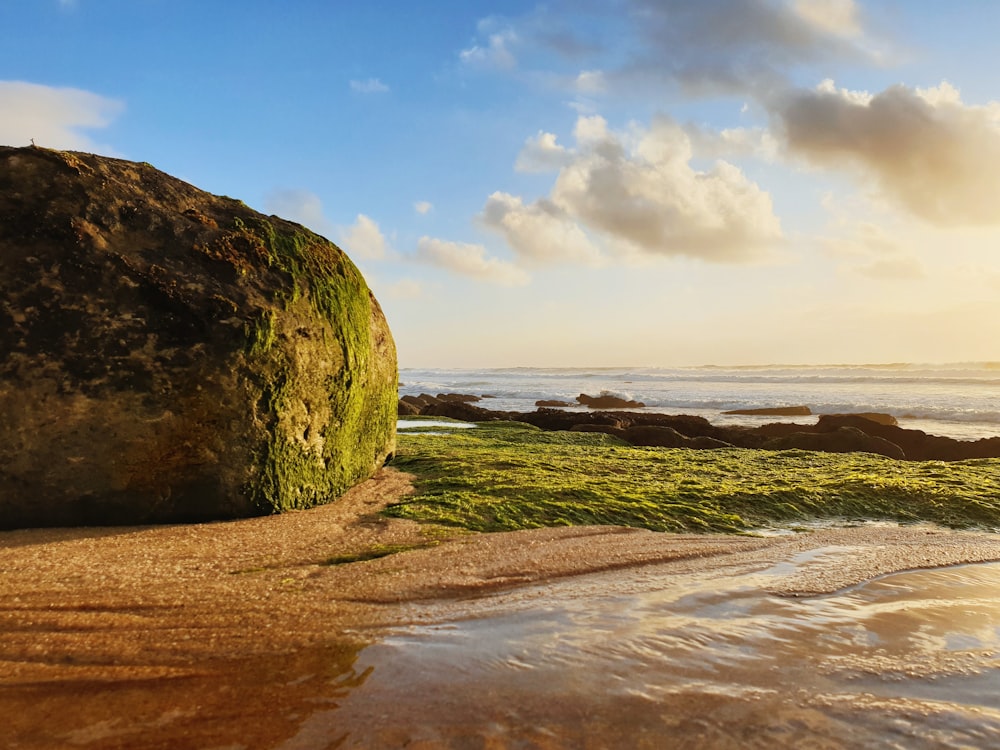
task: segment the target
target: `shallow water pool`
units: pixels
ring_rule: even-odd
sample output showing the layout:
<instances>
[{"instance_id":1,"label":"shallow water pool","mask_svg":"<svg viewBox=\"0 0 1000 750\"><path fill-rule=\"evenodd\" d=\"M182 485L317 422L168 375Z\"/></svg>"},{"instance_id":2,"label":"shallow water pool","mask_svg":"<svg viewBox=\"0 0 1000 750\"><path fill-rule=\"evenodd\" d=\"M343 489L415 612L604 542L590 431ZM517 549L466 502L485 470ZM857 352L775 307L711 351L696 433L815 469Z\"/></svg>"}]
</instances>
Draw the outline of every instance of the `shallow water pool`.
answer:
<instances>
[{"instance_id":1,"label":"shallow water pool","mask_svg":"<svg viewBox=\"0 0 1000 750\"><path fill-rule=\"evenodd\" d=\"M1000 563L898 573L831 595L801 599L764 594L769 579L820 555L845 553L831 548L753 575L664 579L653 569L602 574L526 591L502 612L468 620L402 629L361 653L356 667L370 671L364 683L351 691L328 717L346 732L347 746L603 748L608 747L816 748L853 747L921 748L1000 747Z\"/></svg>"}]
</instances>

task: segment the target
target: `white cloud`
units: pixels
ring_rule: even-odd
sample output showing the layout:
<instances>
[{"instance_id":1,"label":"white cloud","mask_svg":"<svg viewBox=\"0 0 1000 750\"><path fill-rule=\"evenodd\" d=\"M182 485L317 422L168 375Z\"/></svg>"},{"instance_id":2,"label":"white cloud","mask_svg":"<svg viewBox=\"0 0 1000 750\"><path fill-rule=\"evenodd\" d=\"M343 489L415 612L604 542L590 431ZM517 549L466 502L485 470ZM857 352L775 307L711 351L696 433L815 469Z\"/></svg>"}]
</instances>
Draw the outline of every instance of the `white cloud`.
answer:
<instances>
[{"instance_id":1,"label":"white cloud","mask_svg":"<svg viewBox=\"0 0 1000 750\"><path fill-rule=\"evenodd\" d=\"M425 236L419 239L415 258L421 262L474 278L509 286L526 285L531 278L522 270L505 261L489 256L484 245L452 242Z\"/></svg>"},{"instance_id":2,"label":"white cloud","mask_svg":"<svg viewBox=\"0 0 1000 750\"><path fill-rule=\"evenodd\" d=\"M488 224L504 232L515 251L537 260L556 257L593 258L596 251L586 235L596 231L615 244L626 243L637 253L652 256L687 256L715 262L746 262L760 259L782 237L781 226L773 211L770 196L730 163L718 160L707 172L691 167L692 149L690 137L668 118L657 118L647 130L635 124L625 133L612 132L602 117L579 117L574 130L575 149L556 148L555 137L544 133L527 143L524 164L536 165L546 160L563 162L549 198L524 206L519 198L498 193L491 197L483 216ZM539 231L543 239L531 241L531 230ZM557 253L545 247L562 247Z\"/></svg>"},{"instance_id":3,"label":"white cloud","mask_svg":"<svg viewBox=\"0 0 1000 750\"><path fill-rule=\"evenodd\" d=\"M433 209L433 204L428 201L416 201L413 205L414 209L418 214L425 215L429 214Z\"/></svg>"},{"instance_id":4,"label":"white cloud","mask_svg":"<svg viewBox=\"0 0 1000 750\"><path fill-rule=\"evenodd\" d=\"M780 142L769 130L762 128L728 128L720 130L709 130L692 125L687 125L683 128L691 140L694 152L703 158L729 158L751 156L768 161L776 159L780 151Z\"/></svg>"},{"instance_id":5,"label":"white cloud","mask_svg":"<svg viewBox=\"0 0 1000 750\"><path fill-rule=\"evenodd\" d=\"M736 93L763 96L766 92L792 85L792 81L838 62L853 64L883 64L895 57L889 40L873 33L870 17L859 0L615 0L607 2L540 4L515 20L483 19L474 43L459 54L464 63L511 69L543 59L550 62L547 70L529 71L534 79L584 95L661 95L680 86L685 92L697 94Z\"/></svg>"},{"instance_id":6,"label":"white cloud","mask_svg":"<svg viewBox=\"0 0 1000 750\"><path fill-rule=\"evenodd\" d=\"M371 260L379 260L385 258L387 254L388 244L378 224L369 217L363 214L358 214L354 224L339 231L339 242L350 256Z\"/></svg>"},{"instance_id":7,"label":"white cloud","mask_svg":"<svg viewBox=\"0 0 1000 750\"><path fill-rule=\"evenodd\" d=\"M562 261L571 261L593 266L602 265L601 253L578 224L552 201L543 199L526 206L519 197L496 191L487 200L480 218L490 228L502 233L508 244L520 258L532 265Z\"/></svg>"},{"instance_id":8,"label":"white cloud","mask_svg":"<svg viewBox=\"0 0 1000 750\"><path fill-rule=\"evenodd\" d=\"M472 66L487 67L509 70L517 67L517 60L510 48L518 39L516 32L508 26L500 26L497 20L493 18L485 18L478 23L481 39L468 48L460 51L459 58L463 64Z\"/></svg>"},{"instance_id":9,"label":"white cloud","mask_svg":"<svg viewBox=\"0 0 1000 750\"><path fill-rule=\"evenodd\" d=\"M352 91L364 94L369 94L386 93L390 91L389 86L380 81L378 78L370 78L365 80L351 80L349 84Z\"/></svg>"},{"instance_id":10,"label":"white cloud","mask_svg":"<svg viewBox=\"0 0 1000 750\"><path fill-rule=\"evenodd\" d=\"M862 32L862 27L858 5L853 0L794 0L791 7L798 16L813 26L838 36L851 37L859 36Z\"/></svg>"},{"instance_id":11,"label":"white cloud","mask_svg":"<svg viewBox=\"0 0 1000 750\"><path fill-rule=\"evenodd\" d=\"M107 127L125 108L122 102L79 89L52 87L20 81L0 81L0 143L15 146L26 146L33 140L37 145L50 148L113 153L113 149L98 144L82 131Z\"/></svg>"},{"instance_id":12,"label":"white cloud","mask_svg":"<svg viewBox=\"0 0 1000 750\"><path fill-rule=\"evenodd\" d=\"M719 91L737 92L760 91L788 84L791 71L832 60L869 61L879 58L863 25L863 15L854 0L714 0L705 3L688 0L631 0L626 5L634 37L620 46L626 56L618 67L604 71L611 89L636 85L681 83L687 90L700 93Z\"/></svg>"},{"instance_id":13,"label":"white cloud","mask_svg":"<svg viewBox=\"0 0 1000 750\"><path fill-rule=\"evenodd\" d=\"M557 137L550 133L539 131L535 137L527 139L524 146L518 156L515 165L515 169L520 172L533 173L555 171L567 165L572 161L572 154L565 148L557 143Z\"/></svg>"},{"instance_id":14,"label":"white cloud","mask_svg":"<svg viewBox=\"0 0 1000 750\"><path fill-rule=\"evenodd\" d=\"M996 198L1000 193L1000 103L993 102L985 106L964 105L957 90L946 83L931 89L913 89L897 84L875 95L835 88L829 81L812 90L793 90L772 101L772 109L784 134L789 152L812 163L829 168L851 167L872 178L885 195L914 215L943 226L1000 224Z\"/></svg>"}]
</instances>

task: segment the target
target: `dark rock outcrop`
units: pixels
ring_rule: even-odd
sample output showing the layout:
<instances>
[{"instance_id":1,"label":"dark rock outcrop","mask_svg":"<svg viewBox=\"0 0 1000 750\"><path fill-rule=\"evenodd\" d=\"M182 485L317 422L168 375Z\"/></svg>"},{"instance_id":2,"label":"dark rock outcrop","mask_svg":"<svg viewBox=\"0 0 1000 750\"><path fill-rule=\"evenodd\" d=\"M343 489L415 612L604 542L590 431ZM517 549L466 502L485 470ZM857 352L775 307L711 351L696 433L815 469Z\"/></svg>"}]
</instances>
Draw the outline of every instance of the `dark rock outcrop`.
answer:
<instances>
[{"instance_id":1,"label":"dark rock outcrop","mask_svg":"<svg viewBox=\"0 0 1000 750\"><path fill-rule=\"evenodd\" d=\"M721 413L725 415L752 415L769 416L808 416L812 414L811 409L807 406L772 407L729 410Z\"/></svg>"},{"instance_id":2,"label":"dark rock outcrop","mask_svg":"<svg viewBox=\"0 0 1000 750\"><path fill-rule=\"evenodd\" d=\"M581 404L589 408L598 409L641 408L645 407L645 403L626 399L607 393L602 392L599 396L591 396L587 394L581 394L577 397L577 401Z\"/></svg>"},{"instance_id":3,"label":"dark rock outcrop","mask_svg":"<svg viewBox=\"0 0 1000 750\"><path fill-rule=\"evenodd\" d=\"M508 414L504 412L486 409L461 401L439 401L424 406L420 413L425 416L446 417L458 420L471 422L494 421L508 418Z\"/></svg>"},{"instance_id":4,"label":"dark rock outcrop","mask_svg":"<svg viewBox=\"0 0 1000 750\"><path fill-rule=\"evenodd\" d=\"M656 425L637 425L629 428L623 432L622 438L633 445L640 446L653 446L673 448L686 448L705 449L734 447L729 443L706 436L690 437L671 427Z\"/></svg>"},{"instance_id":5,"label":"dark rock outcrop","mask_svg":"<svg viewBox=\"0 0 1000 750\"><path fill-rule=\"evenodd\" d=\"M898 420L892 415L884 413L872 412L861 412L863 413L845 414L834 414L822 415L826 417L838 417L849 416L860 417L879 424L894 426L898 426Z\"/></svg>"},{"instance_id":6,"label":"dark rock outcrop","mask_svg":"<svg viewBox=\"0 0 1000 750\"><path fill-rule=\"evenodd\" d=\"M941 460L950 461L977 458L1000 457L1000 437L988 438L972 441L962 441L946 437L930 435L920 430L907 429L896 426L877 423L859 415L824 415L819 418L815 430L819 432L831 431L843 426L855 427L871 435L883 438L899 446L909 460Z\"/></svg>"},{"instance_id":7,"label":"dark rock outcrop","mask_svg":"<svg viewBox=\"0 0 1000 750\"><path fill-rule=\"evenodd\" d=\"M91 155L34 148L0 148L0 527L202 521L270 513L327 502L374 472L394 450L397 401L395 347L381 310L355 266L335 245L298 225L256 213L237 200L207 194L148 165Z\"/></svg>"},{"instance_id":8,"label":"dark rock outcrop","mask_svg":"<svg viewBox=\"0 0 1000 750\"><path fill-rule=\"evenodd\" d=\"M566 407L574 405L566 401L557 400L543 400L545 399L534 402L536 407Z\"/></svg>"},{"instance_id":9,"label":"dark rock outcrop","mask_svg":"<svg viewBox=\"0 0 1000 750\"><path fill-rule=\"evenodd\" d=\"M703 417L617 410L580 412L541 407L532 412L508 412L485 409L468 404L447 402L423 395L419 397L405 397L401 400L421 404L420 414L432 416L444 416L469 421L509 420L526 422L545 430L565 430L607 433L637 445L660 445L691 448L737 447L755 449L798 449L833 452L865 451L898 459L921 460L957 460L975 458L1000 457L1000 437L971 441L964 441L928 435L918 430L910 430L886 423L894 419L890 415L868 414L822 415L816 424L772 423L757 427L713 425ZM843 427L852 428L845 432L838 431Z\"/></svg>"},{"instance_id":10,"label":"dark rock outcrop","mask_svg":"<svg viewBox=\"0 0 1000 750\"><path fill-rule=\"evenodd\" d=\"M436 398L441 401L449 401L470 403L474 403L480 401L482 397L469 394L447 393L449 394L437 394Z\"/></svg>"},{"instance_id":11,"label":"dark rock outcrop","mask_svg":"<svg viewBox=\"0 0 1000 750\"><path fill-rule=\"evenodd\" d=\"M803 432L815 432L815 425L792 423L775 422L762 425L751 429L755 434L767 439Z\"/></svg>"},{"instance_id":12,"label":"dark rock outcrop","mask_svg":"<svg viewBox=\"0 0 1000 750\"><path fill-rule=\"evenodd\" d=\"M885 439L870 435L855 427L843 426L829 432L797 432L771 439L762 446L765 450L784 450L795 449L836 453L863 452L877 454L900 460L906 457L904 451L898 446Z\"/></svg>"},{"instance_id":13,"label":"dark rock outcrop","mask_svg":"<svg viewBox=\"0 0 1000 750\"><path fill-rule=\"evenodd\" d=\"M519 421L523 421L545 430L570 430L579 425L599 425L623 428L628 425L627 418L622 418L623 413L589 412L568 412L560 409L546 408L540 408L533 412L521 414L515 418Z\"/></svg>"},{"instance_id":14,"label":"dark rock outcrop","mask_svg":"<svg viewBox=\"0 0 1000 750\"><path fill-rule=\"evenodd\" d=\"M407 395L402 397L400 401L401 408L403 405L414 408L419 414L419 410L428 405L429 402L424 398Z\"/></svg>"},{"instance_id":15,"label":"dark rock outcrop","mask_svg":"<svg viewBox=\"0 0 1000 750\"><path fill-rule=\"evenodd\" d=\"M398 404L397 409L397 415L400 417L416 416L421 414L421 407L418 405L401 399Z\"/></svg>"}]
</instances>

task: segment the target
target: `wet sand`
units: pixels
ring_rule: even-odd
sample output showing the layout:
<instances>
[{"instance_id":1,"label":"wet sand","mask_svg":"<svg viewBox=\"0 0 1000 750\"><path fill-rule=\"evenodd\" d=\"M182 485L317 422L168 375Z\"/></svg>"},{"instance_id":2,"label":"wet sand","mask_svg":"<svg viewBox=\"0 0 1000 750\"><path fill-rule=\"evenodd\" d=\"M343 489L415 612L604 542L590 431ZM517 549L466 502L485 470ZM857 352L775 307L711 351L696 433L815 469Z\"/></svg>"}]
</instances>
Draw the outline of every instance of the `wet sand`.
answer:
<instances>
[{"instance_id":1,"label":"wet sand","mask_svg":"<svg viewBox=\"0 0 1000 750\"><path fill-rule=\"evenodd\" d=\"M409 476L387 469L334 504L313 510L259 519L191 526L29 530L0 533L0 710L7 719L6 747L329 747L350 737L336 720L315 721L316 712L333 711L365 680L370 668L359 655L367 645L398 629L524 610L545 599L547 584L568 584L583 592L601 573L650 569L671 582L707 575L723 579L769 570L759 584L762 592L792 598L832 592L891 572L1000 559L1000 535L913 526L865 525L767 537L670 535L615 527L576 527L485 535L447 535L412 522L381 517L377 512L410 491ZM350 565L327 565L328 559L382 545L435 545Z\"/></svg>"}]
</instances>

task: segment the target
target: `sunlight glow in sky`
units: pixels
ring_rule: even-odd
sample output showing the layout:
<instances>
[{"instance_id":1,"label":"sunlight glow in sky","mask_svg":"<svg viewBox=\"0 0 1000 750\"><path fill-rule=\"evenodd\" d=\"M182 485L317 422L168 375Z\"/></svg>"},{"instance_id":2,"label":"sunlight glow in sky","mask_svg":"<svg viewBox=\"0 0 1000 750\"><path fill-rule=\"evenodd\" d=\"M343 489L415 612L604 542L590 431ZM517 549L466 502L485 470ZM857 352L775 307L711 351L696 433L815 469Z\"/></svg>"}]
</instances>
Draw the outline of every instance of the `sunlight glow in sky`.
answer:
<instances>
[{"instance_id":1,"label":"sunlight glow in sky","mask_svg":"<svg viewBox=\"0 0 1000 750\"><path fill-rule=\"evenodd\" d=\"M147 162L213 193L237 196L256 209L297 220L340 244L363 271L388 316L404 367L660 365L1000 360L1000 95L994 34L1000 26L1000 2L907 0L600 0L336 3L322 1L209 3L186 0L9 0L0 5L0 143L83 150Z\"/></svg>"}]
</instances>

